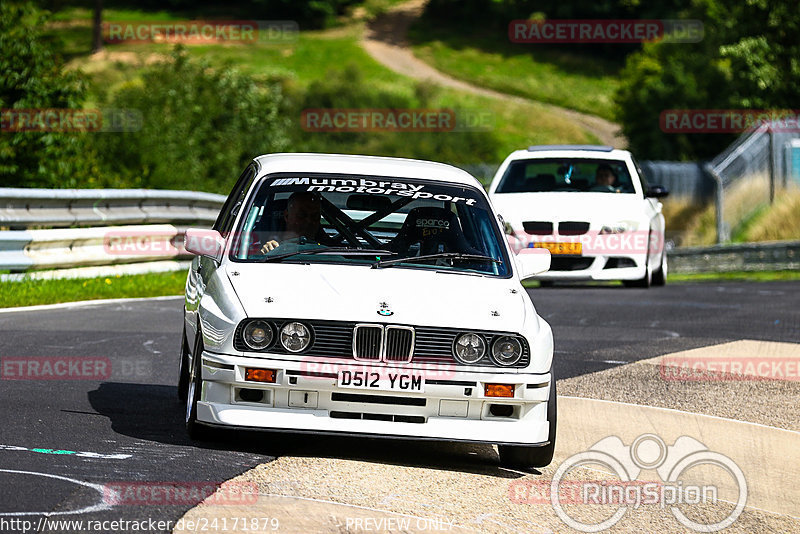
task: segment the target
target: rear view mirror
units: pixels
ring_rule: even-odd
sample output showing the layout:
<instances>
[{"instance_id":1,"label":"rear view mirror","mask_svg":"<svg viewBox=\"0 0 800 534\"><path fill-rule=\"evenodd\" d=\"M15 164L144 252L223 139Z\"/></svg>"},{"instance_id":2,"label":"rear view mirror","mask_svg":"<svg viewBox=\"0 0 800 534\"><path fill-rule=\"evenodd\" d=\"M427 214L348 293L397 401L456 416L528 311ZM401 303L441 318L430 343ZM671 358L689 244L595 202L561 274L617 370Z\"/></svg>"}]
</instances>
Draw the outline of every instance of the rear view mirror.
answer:
<instances>
[{"instance_id":1,"label":"rear view mirror","mask_svg":"<svg viewBox=\"0 0 800 534\"><path fill-rule=\"evenodd\" d=\"M649 187L645 192L645 197L658 198L663 198L669 195L669 191L664 187L660 185L654 185Z\"/></svg>"},{"instance_id":2,"label":"rear view mirror","mask_svg":"<svg viewBox=\"0 0 800 534\"><path fill-rule=\"evenodd\" d=\"M348 196L346 208L353 210L379 212L380 211L389 211L392 202L389 197L365 194L357 194Z\"/></svg>"},{"instance_id":3,"label":"rear view mirror","mask_svg":"<svg viewBox=\"0 0 800 534\"><path fill-rule=\"evenodd\" d=\"M515 256L521 280L524 280L545 272L550 269L551 259L551 254L549 250L541 248L524 248Z\"/></svg>"},{"instance_id":4,"label":"rear view mirror","mask_svg":"<svg viewBox=\"0 0 800 534\"><path fill-rule=\"evenodd\" d=\"M225 240L220 233L214 230L192 228L188 228L185 234L185 248L187 252L200 256L208 257L217 261L221 261L223 252L225 247Z\"/></svg>"}]
</instances>

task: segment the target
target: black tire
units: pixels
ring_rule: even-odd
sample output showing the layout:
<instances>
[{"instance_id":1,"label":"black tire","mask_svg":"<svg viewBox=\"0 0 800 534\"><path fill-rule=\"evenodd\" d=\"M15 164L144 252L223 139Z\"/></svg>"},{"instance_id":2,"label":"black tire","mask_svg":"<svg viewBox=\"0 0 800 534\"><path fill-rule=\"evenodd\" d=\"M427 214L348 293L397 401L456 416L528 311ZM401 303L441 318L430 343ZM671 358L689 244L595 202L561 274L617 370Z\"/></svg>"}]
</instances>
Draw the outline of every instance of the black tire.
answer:
<instances>
[{"instance_id":1,"label":"black tire","mask_svg":"<svg viewBox=\"0 0 800 534\"><path fill-rule=\"evenodd\" d=\"M182 339L180 355L179 370L179 378L177 386L177 395L179 400L186 401L188 393L190 376L189 367L189 361L188 346L184 329L182 333Z\"/></svg>"},{"instance_id":2,"label":"black tire","mask_svg":"<svg viewBox=\"0 0 800 534\"><path fill-rule=\"evenodd\" d=\"M652 286L665 286L668 272L667 257L666 252L662 250L662 255L660 265L658 269L653 273L652 282Z\"/></svg>"},{"instance_id":3,"label":"black tire","mask_svg":"<svg viewBox=\"0 0 800 534\"><path fill-rule=\"evenodd\" d=\"M549 445L534 447L498 445L500 463L505 467L527 470L528 469L545 467L551 463L553 458L556 444L557 426L557 404L556 381L551 371L552 383L548 400L547 416L549 423Z\"/></svg>"},{"instance_id":4,"label":"black tire","mask_svg":"<svg viewBox=\"0 0 800 534\"><path fill-rule=\"evenodd\" d=\"M202 358L203 346L201 333L198 327L197 337L195 342L191 365L191 370L188 383L188 388L186 401L185 422L187 432L191 440L204 440L209 439L211 430L197 421L197 404L200 398L202 386Z\"/></svg>"}]
</instances>

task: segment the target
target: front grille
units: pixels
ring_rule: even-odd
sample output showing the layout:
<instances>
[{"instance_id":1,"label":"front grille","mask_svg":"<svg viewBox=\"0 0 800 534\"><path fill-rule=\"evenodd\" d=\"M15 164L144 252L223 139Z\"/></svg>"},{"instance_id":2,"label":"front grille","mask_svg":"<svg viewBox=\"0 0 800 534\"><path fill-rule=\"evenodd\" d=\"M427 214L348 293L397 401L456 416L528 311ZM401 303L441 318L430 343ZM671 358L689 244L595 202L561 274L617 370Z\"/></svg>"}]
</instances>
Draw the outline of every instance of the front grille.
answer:
<instances>
[{"instance_id":1,"label":"front grille","mask_svg":"<svg viewBox=\"0 0 800 534\"><path fill-rule=\"evenodd\" d=\"M625 257L612 257L607 259L604 269L624 268L629 267L635 267L636 265L635 261L629 258Z\"/></svg>"},{"instance_id":2,"label":"front grille","mask_svg":"<svg viewBox=\"0 0 800 534\"><path fill-rule=\"evenodd\" d=\"M386 329L386 338L384 358L386 361L401 362L410 362L413 355L414 343L414 331L411 327L389 326Z\"/></svg>"},{"instance_id":3,"label":"front grille","mask_svg":"<svg viewBox=\"0 0 800 534\"><path fill-rule=\"evenodd\" d=\"M353 355L356 360L373 361L377 361L381 360L381 350L383 342L383 327L379 325L360 325L355 325L353 347Z\"/></svg>"},{"instance_id":4,"label":"front grille","mask_svg":"<svg viewBox=\"0 0 800 534\"><path fill-rule=\"evenodd\" d=\"M558 229L560 235L581 235L587 233L589 229L590 224L587 222L565 221L559 223Z\"/></svg>"},{"instance_id":5,"label":"front grille","mask_svg":"<svg viewBox=\"0 0 800 534\"><path fill-rule=\"evenodd\" d=\"M328 415L332 418L343 419L357 419L372 420L414 423L421 424L426 422L425 417L423 416L399 415L364 413L350 412L334 411L330 411Z\"/></svg>"},{"instance_id":6,"label":"front grille","mask_svg":"<svg viewBox=\"0 0 800 534\"><path fill-rule=\"evenodd\" d=\"M456 337L466 331L461 329L399 325L366 324L361 327L369 327L362 339L365 347L364 352L357 348L355 331L358 323L345 321L306 320L297 318L263 318L276 326L278 332L281 326L289 322L297 321L308 325L312 331L312 342L310 348L299 354L287 352L277 340L260 353L283 354L293 358L300 356L346 359L352 360L356 354L364 354L373 358L363 357L365 361L380 361L380 355L374 358L375 350L366 341L370 332L374 335L385 328L387 333L386 361L396 363L406 362L443 364L454 365L455 361L452 354L452 348ZM237 327L234 337L234 345L237 350L252 354L259 354L245 346L242 339L242 330L248 320L244 320ZM498 335L518 335L510 332L474 331L484 337L489 347ZM523 358L514 368L527 366L530 360L528 345L524 338L520 338L523 343ZM487 356L476 365L495 366ZM410 353L406 347L409 331L412 335ZM559 258L555 255L552 260L555 264Z\"/></svg>"},{"instance_id":7,"label":"front grille","mask_svg":"<svg viewBox=\"0 0 800 534\"><path fill-rule=\"evenodd\" d=\"M574 257L552 256L551 261L550 271L576 271L588 269L594 261L594 257Z\"/></svg>"},{"instance_id":8,"label":"front grille","mask_svg":"<svg viewBox=\"0 0 800 534\"><path fill-rule=\"evenodd\" d=\"M333 392L331 395L331 401L377 404L415 406L426 406L427 402L426 398L410 397L405 397L384 395L351 394L349 393Z\"/></svg>"},{"instance_id":9,"label":"front grille","mask_svg":"<svg viewBox=\"0 0 800 534\"><path fill-rule=\"evenodd\" d=\"M552 222L538 221L524 221L523 224L523 230L530 235L551 235L553 232L553 226Z\"/></svg>"}]
</instances>

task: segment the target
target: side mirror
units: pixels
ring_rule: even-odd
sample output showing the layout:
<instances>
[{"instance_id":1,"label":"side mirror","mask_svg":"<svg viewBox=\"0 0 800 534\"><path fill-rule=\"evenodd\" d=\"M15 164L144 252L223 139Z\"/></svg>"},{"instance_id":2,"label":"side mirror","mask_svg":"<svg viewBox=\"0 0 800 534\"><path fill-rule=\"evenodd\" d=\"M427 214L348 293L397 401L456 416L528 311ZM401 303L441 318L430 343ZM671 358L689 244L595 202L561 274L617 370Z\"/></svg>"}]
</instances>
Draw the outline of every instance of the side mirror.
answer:
<instances>
[{"instance_id":1,"label":"side mirror","mask_svg":"<svg viewBox=\"0 0 800 534\"><path fill-rule=\"evenodd\" d=\"M551 254L549 250L541 248L526 248L520 250L516 257L517 266L520 275L520 279L524 280L545 272L550 269L551 259Z\"/></svg>"},{"instance_id":2,"label":"side mirror","mask_svg":"<svg viewBox=\"0 0 800 534\"><path fill-rule=\"evenodd\" d=\"M189 228L185 234L185 249L190 253L200 256L208 257L218 262L221 261L225 246L225 240L218 231L205 229Z\"/></svg>"},{"instance_id":3,"label":"side mirror","mask_svg":"<svg viewBox=\"0 0 800 534\"><path fill-rule=\"evenodd\" d=\"M663 198L669 195L669 191L664 187L660 185L653 185L648 188L645 192L645 197L658 198Z\"/></svg>"}]
</instances>

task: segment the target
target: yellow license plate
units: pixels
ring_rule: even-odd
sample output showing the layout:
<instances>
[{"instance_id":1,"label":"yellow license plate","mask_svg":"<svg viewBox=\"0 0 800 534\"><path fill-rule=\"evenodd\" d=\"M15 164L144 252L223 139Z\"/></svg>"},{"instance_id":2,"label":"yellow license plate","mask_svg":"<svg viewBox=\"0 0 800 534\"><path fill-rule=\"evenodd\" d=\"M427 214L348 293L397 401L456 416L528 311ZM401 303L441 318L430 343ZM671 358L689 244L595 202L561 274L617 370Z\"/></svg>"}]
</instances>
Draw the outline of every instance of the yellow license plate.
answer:
<instances>
[{"instance_id":1,"label":"yellow license plate","mask_svg":"<svg viewBox=\"0 0 800 534\"><path fill-rule=\"evenodd\" d=\"M582 243L568 242L536 242L534 244L534 248L544 248L548 250L553 254L576 255L581 255L582 251Z\"/></svg>"}]
</instances>

